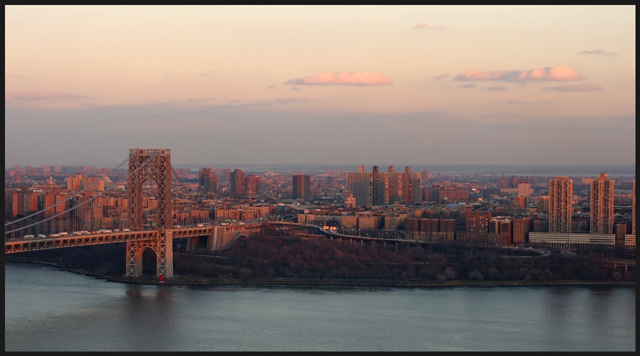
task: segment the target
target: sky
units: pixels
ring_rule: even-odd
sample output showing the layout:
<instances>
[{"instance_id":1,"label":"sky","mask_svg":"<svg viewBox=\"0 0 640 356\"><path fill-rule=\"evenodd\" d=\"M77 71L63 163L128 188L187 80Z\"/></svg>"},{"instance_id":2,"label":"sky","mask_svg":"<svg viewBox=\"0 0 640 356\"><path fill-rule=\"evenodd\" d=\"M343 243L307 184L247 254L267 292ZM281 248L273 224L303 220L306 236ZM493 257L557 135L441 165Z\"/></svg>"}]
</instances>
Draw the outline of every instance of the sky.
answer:
<instances>
[{"instance_id":1,"label":"sky","mask_svg":"<svg viewBox=\"0 0 640 356\"><path fill-rule=\"evenodd\" d=\"M79 165L116 166L127 158L129 148L170 148L174 165L203 164L419 164L507 164L540 165L635 164L635 52L635 6L139 6L11 6L5 6L5 166Z\"/></svg>"}]
</instances>

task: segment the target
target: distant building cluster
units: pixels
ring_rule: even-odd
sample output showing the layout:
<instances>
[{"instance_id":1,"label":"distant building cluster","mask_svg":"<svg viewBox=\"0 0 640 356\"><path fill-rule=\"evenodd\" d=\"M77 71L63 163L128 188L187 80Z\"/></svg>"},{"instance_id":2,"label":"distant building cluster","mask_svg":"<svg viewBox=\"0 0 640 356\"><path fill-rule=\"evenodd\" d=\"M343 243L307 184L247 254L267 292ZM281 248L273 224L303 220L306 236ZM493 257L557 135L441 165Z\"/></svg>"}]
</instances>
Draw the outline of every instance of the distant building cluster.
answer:
<instances>
[{"instance_id":1,"label":"distant building cluster","mask_svg":"<svg viewBox=\"0 0 640 356\"><path fill-rule=\"evenodd\" d=\"M635 249L635 180L613 180L603 173L596 177L540 176L506 176L489 173L446 173L412 172L410 165L397 173L392 165L385 172L374 166L368 173L362 165L355 171L328 169L323 172L259 172L209 166L193 171L188 168L175 168L174 201L173 216L176 225L203 223L235 223L275 219L291 219L299 223L331 226L342 232L378 237L390 236L419 241L459 241L471 243L510 246L533 244L570 248L590 246L624 246ZM17 165L5 170L5 219L16 219L46 209L48 218L60 214L51 225L53 230L64 228L64 211L99 194L88 214L101 225L92 228L123 228L128 220L127 182L116 184L128 175L126 169L96 168L92 166L67 166L21 167ZM153 182L147 182L143 187L143 219L150 224L154 221L157 208Z\"/></svg>"}]
</instances>

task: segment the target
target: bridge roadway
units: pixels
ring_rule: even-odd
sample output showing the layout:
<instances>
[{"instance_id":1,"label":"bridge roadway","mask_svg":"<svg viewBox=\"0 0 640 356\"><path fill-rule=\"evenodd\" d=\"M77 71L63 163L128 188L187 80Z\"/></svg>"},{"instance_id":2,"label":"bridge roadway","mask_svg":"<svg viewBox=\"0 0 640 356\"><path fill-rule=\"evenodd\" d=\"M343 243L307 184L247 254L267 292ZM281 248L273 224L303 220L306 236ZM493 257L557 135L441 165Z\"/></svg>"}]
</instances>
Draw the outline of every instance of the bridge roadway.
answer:
<instances>
[{"instance_id":1,"label":"bridge roadway","mask_svg":"<svg viewBox=\"0 0 640 356\"><path fill-rule=\"evenodd\" d=\"M40 250L72 247L126 242L131 241L156 240L160 231L158 230L145 230L141 231L135 231L73 235L50 238L37 238L5 241L5 254ZM203 236L211 235L215 226L203 226L201 227L195 227L175 228L168 231L174 239L179 238Z\"/></svg>"},{"instance_id":2,"label":"bridge roadway","mask_svg":"<svg viewBox=\"0 0 640 356\"><path fill-rule=\"evenodd\" d=\"M50 238L36 238L19 240L5 241L5 254L41 250L73 247L125 242L132 241L155 240L160 232L159 230L145 230L141 231L115 232L110 233L78 235ZM175 228L169 230L173 239L204 236L212 236L216 227L221 228L239 230L251 229L257 226L272 225L311 228L316 229L327 236L348 239L367 241L413 243L419 244L428 243L427 241L366 237L342 234L328 230L316 225L277 221L267 221L255 224L222 226L216 225ZM605 259L598 259L600 263L606 264L630 266L635 267L635 260ZM549 255L550 251L539 249L532 249L531 252L537 252L543 255ZM517 246L510 249L522 249Z\"/></svg>"},{"instance_id":3,"label":"bridge roadway","mask_svg":"<svg viewBox=\"0 0 640 356\"><path fill-rule=\"evenodd\" d=\"M431 241L379 238L350 235L341 234L330 230L323 229L319 226L315 225L290 222L270 221L267 224L297 227L313 228L318 230L325 235L339 238L360 240L369 241L377 241L416 244L424 244L431 243ZM604 265L623 266L626 268L629 267L635 267L635 260L621 259L612 259L602 258L596 260ZM527 250L531 252L537 253L543 256L551 256L551 250L531 248L526 249L522 247L511 247L495 246L499 248L517 250ZM518 256L524 258L529 258L532 256ZM512 258L515 256L508 256Z\"/></svg>"}]
</instances>

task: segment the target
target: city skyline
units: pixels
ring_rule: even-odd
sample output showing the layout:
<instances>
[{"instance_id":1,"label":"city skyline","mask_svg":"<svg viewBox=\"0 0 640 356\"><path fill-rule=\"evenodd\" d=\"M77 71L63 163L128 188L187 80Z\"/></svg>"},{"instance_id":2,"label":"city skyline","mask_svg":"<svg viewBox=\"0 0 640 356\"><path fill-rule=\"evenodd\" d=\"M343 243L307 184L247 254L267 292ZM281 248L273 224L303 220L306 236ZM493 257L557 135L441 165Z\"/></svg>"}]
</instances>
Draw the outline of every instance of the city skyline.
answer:
<instances>
[{"instance_id":1,"label":"city skyline","mask_svg":"<svg viewBox=\"0 0 640 356\"><path fill-rule=\"evenodd\" d=\"M635 6L626 6L92 6L6 6L5 11L5 165L33 165L118 164L132 147L170 147L177 165L228 162L240 164L384 164L404 165L481 164L550 165L635 164Z\"/></svg>"}]
</instances>

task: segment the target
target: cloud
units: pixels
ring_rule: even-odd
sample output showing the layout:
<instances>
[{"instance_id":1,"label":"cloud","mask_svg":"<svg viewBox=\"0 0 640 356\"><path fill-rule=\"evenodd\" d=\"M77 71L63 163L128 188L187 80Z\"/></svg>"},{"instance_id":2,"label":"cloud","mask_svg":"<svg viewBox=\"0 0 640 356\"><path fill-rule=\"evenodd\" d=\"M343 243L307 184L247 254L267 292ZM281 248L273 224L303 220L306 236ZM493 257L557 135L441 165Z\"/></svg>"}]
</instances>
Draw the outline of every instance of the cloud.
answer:
<instances>
[{"instance_id":1,"label":"cloud","mask_svg":"<svg viewBox=\"0 0 640 356\"><path fill-rule=\"evenodd\" d=\"M552 102L548 101L541 101L531 102L527 102L520 100L510 100L512 101L507 101L507 104L512 105L521 105L525 104L529 105L534 104L552 104Z\"/></svg>"},{"instance_id":2,"label":"cloud","mask_svg":"<svg viewBox=\"0 0 640 356\"><path fill-rule=\"evenodd\" d=\"M444 30L445 28L444 26L440 25L433 26L429 26L426 24L417 24L411 29L414 30Z\"/></svg>"},{"instance_id":3,"label":"cloud","mask_svg":"<svg viewBox=\"0 0 640 356\"><path fill-rule=\"evenodd\" d=\"M296 87L293 87L288 90L292 91L300 91L300 89Z\"/></svg>"},{"instance_id":4,"label":"cloud","mask_svg":"<svg viewBox=\"0 0 640 356\"><path fill-rule=\"evenodd\" d=\"M287 97L286 98L282 98L275 100L276 103L285 105L286 104L295 103L306 102L312 100L308 98L307 98Z\"/></svg>"},{"instance_id":5,"label":"cloud","mask_svg":"<svg viewBox=\"0 0 640 356\"><path fill-rule=\"evenodd\" d=\"M239 99L228 102L229 105L236 107L240 107L246 109L248 109L256 106L261 107L267 107L271 106L275 104L284 105L307 102L312 100L308 98L294 97L286 97L273 100L253 101L249 102L244 100Z\"/></svg>"},{"instance_id":6,"label":"cloud","mask_svg":"<svg viewBox=\"0 0 640 356\"><path fill-rule=\"evenodd\" d=\"M542 89L548 91L597 91L605 89L600 85L592 84L581 84L579 85L564 85L552 87L548 87Z\"/></svg>"},{"instance_id":7,"label":"cloud","mask_svg":"<svg viewBox=\"0 0 640 356\"><path fill-rule=\"evenodd\" d=\"M606 52L602 50L598 49L599 50L589 51L587 50L579 52L578 54L592 54L599 55L614 56L618 54L616 53L612 53Z\"/></svg>"},{"instance_id":8,"label":"cloud","mask_svg":"<svg viewBox=\"0 0 640 356\"><path fill-rule=\"evenodd\" d=\"M464 84L466 85L461 85L456 87L463 88L474 88L477 86L473 84Z\"/></svg>"},{"instance_id":9,"label":"cloud","mask_svg":"<svg viewBox=\"0 0 640 356\"><path fill-rule=\"evenodd\" d=\"M184 101L183 105L186 107L198 107L202 106L209 105L214 101L214 98L210 97L205 97L207 98L188 98L188 99Z\"/></svg>"},{"instance_id":10,"label":"cloud","mask_svg":"<svg viewBox=\"0 0 640 356\"><path fill-rule=\"evenodd\" d=\"M209 75L210 74L214 74L220 71L216 70L209 70L205 72L200 74L199 77L204 77Z\"/></svg>"},{"instance_id":11,"label":"cloud","mask_svg":"<svg viewBox=\"0 0 640 356\"><path fill-rule=\"evenodd\" d=\"M507 87L503 86L493 86L495 87L491 87L486 90L488 91L506 91L507 89Z\"/></svg>"},{"instance_id":12,"label":"cloud","mask_svg":"<svg viewBox=\"0 0 640 356\"><path fill-rule=\"evenodd\" d=\"M381 74L376 73L362 72L325 72L315 76L309 76L290 80L284 83L286 84L299 85L353 85L358 86L381 85L389 85L393 83L393 80Z\"/></svg>"},{"instance_id":13,"label":"cloud","mask_svg":"<svg viewBox=\"0 0 640 356\"><path fill-rule=\"evenodd\" d=\"M444 73L446 74L442 74L434 77L431 79L438 80L439 80L451 77L452 76L448 73Z\"/></svg>"},{"instance_id":14,"label":"cloud","mask_svg":"<svg viewBox=\"0 0 640 356\"><path fill-rule=\"evenodd\" d=\"M268 88L271 89L276 87L276 85L269 85Z\"/></svg>"},{"instance_id":15,"label":"cloud","mask_svg":"<svg viewBox=\"0 0 640 356\"><path fill-rule=\"evenodd\" d=\"M459 81L545 81L570 81L583 79L583 77L577 74L576 70L567 66L557 66L552 68L548 67L522 71L505 71L501 70L493 71L484 71L470 70L459 74L453 79Z\"/></svg>"},{"instance_id":16,"label":"cloud","mask_svg":"<svg viewBox=\"0 0 640 356\"><path fill-rule=\"evenodd\" d=\"M6 91L5 94L5 101L23 101L46 100L61 100L80 99L84 99L89 97L83 95L67 93L51 91Z\"/></svg>"}]
</instances>

